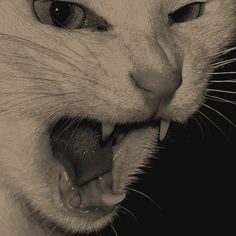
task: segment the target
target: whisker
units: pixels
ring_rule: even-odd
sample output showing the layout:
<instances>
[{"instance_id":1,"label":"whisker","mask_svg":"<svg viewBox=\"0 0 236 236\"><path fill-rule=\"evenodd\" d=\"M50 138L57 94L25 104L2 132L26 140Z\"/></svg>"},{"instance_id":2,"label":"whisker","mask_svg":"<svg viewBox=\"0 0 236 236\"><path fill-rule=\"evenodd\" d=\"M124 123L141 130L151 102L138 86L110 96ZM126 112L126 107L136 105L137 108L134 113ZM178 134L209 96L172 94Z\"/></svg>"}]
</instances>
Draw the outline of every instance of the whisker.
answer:
<instances>
[{"instance_id":1,"label":"whisker","mask_svg":"<svg viewBox=\"0 0 236 236\"><path fill-rule=\"evenodd\" d=\"M214 89L209 89L208 87L207 91L214 92L222 93L229 94L236 94L236 92L224 90Z\"/></svg>"},{"instance_id":2,"label":"whisker","mask_svg":"<svg viewBox=\"0 0 236 236\"><path fill-rule=\"evenodd\" d=\"M236 83L236 80L210 80L210 82L217 83Z\"/></svg>"},{"instance_id":3,"label":"whisker","mask_svg":"<svg viewBox=\"0 0 236 236\"><path fill-rule=\"evenodd\" d=\"M221 134L226 138L229 143L230 141L229 137L225 134L219 126L214 122L206 115L202 112L200 111L197 112L207 119L210 123L214 125Z\"/></svg>"},{"instance_id":4,"label":"whisker","mask_svg":"<svg viewBox=\"0 0 236 236\"><path fill-rule=\"evenodd\" d=\"M233 72L215 72L209 73L207 74L214 75L231 75L232 73L232 75L236 74L236 72L232 71Z\"/></svg>"},{"instance_id":5,"label":"whisker","mask_svg":"<svg viewBox=\"0 0 236 236\"><path fill-rule=\"evenodd\" d=\"M201 121L203 125L204 125L207 130L208 131L209 131L209 127L206 123L204 119L199 115L201 114L198 114L198 112L194 115L198 116L199 121L200 119L199 123Z\"/></svg>"},{"instance_id":6,"label":"whisker","mask_svg":"<svg viewBox=\"0 0 236 236\"><path fill-rule=\"evenodd\" d=\"M62 136L64 132L70 128L75 124L76 124L76 122L80 121L80 118L79 117L75 117L74 119L73 117L73 120L68 122L67 120L68 123L63 124L66 126L62 126L59 131ZM74 130L75 132L78 128L78 127Z\"/></svg>"},{"instance_id":7,"label":"whisker","mask_svg":"<svg viewBox=\"0 0 236 236\"><path fill-rule=\"evenodd\" d=\"M59 70L56 71L62 75L74 77L76 78L77 77L86 80L86 82L90 82L94 84L98 84L101 86L105 86L103 85L98 82L100 81L91 79L85 75L85 72L81 70L81 68L70 62L71 58L66 55L60 52L57 52L51 49L41 45L29 40L16 36L8 34L0 33L0 37L7 40L8 41L10 40L14 41L14 44L18 44L29 48L35 51L43 54L61 63L65 62L64 63L70 66L76 70L81 72L84 76L79 76L77 72L77 74L62 73L64 72ZM83 42L82 41L83 44L86 48L96 60L97 64L102 70L104 73L104 75L107 75L108 73L104 67L102 66L97 57L89 47ZM5 63L16 65L17 64L21 66L24 66L24 63L20 62L13 62L5 61ZM25 66L32 66L33 69L36 65L32 64L28 62L28 63L25 64ZM55 73L56 68L52 68L54 69L51 71ZM81 41L81 39L76 37L77 40ZM108 87L106 88L110 90L110 86L106 86ZM46 71L50 71L48 67ZM41 71L42 68L37 68Z\"/></svg>"},{"instance_id":8,"label":"whisker","mask_svg":"<svg viewBox=\"0 0 236 236\"><path fill-rule=\"evenodd\" d=\"M232 58L234 59L228 59L223 61L217 62L212 64L213 68L216 68L221 67L225 65L231 64L235 62L236 62L236 58Z\"/></svg>"},{"instance_id":9,"label":"whisker","mask_svg":"<svg viewBox=\"0 0 236 236\"><path fill-rule=\"evenodd\" d=\"M88 46L81 38L73 34L69 35L75 39L77 40L75 41L80 41L81 44L86 48L96 61L97 62L97 66L101 69L103 70L104 74L106 74L107 76L108 73L106 69L102 66L100 61L99 61L97 56L95 54ZM63 25L62 28L64 28Z\"/></svg>"},{"instance_id":10,"label":"whisker","mask_svg":"<svg viewBox=\"0 0 236 236\"><path fill-rule=\"evenodd\" d=\"M48 84L57 86L59 84L64 84L68 85L69 83L69 85L71 84L66 81L68 80L63 81L65 80L61 81L61 80L59 81L55 79L49 78L40 77L34 76L28 77L30 76L22 76L16 75L18 76L14 76L14 80L16 77L17 79L26 80L36 83L36 82L41 83L43 82L48 83ZM6 78L6 77L10 79L11 77L9 76L4 77ZM50 77L52 77L51 75ZM56 76L55 77L56 79Z\"/></svg>"},{"instance_id":11,"label":"whisker","mask_svg":"<svg viewBox=\"0 0 236 236\"><path fill-rule=\"evenodd\" d=\"M8 41L11 39L15 41L13 42L27 47L38 52L42 53L47 56L51 57L53 59L60 62L64 62L68 65L77 70L83 73L85 72L80 68L68 60L68 56L60 52L53 51L52 49L46 47L29 40L19 37L12 35L1 33L0 32L0 36L5 37L6 37Z\"/></svg>"},{"instance_id":12,"label":"whisker","mask_svg":"<svg viewBox=\"0 0 236 236\"><path fill-rule=\"evenodd\" d=\"M216 101L219 102L223 102L228 103L234 105L236 105L236 102L232 101L222 98L215 96L210 95L206 95L207 99L210 100Z\"/></svg>"},{"instance_id":13,"label":"whisker","mask_svg":"<svg viewBox=\"0 0 236 236\"><path fill-rule=\"evenodd\" d=\"M72 52L77 56L83 59L84 60L88 61L88 62L92 63L92 60L91 62L87 56L86 58L84 57L80 54L79 53L79 52L70 47L65 43L61 43L63 42L57 39L57 38L52 36L52 35L45 31L42 31L43 34L48 35L46 36L50 38L54 41L59 45L66 48L70 51ZM76 59L71 57L65 56L74 60ZM38 28L40 31L42 30L38 27ZM79 62L78 60L77 62Z\"/></svg>"},{"instance_id":14,"label":"whisker","mask_svg":"<svg viewBox=\"0 0 236 236\"><path fill-rule=\"evenodd\" d=\"M154 200L144 193L138 190L128 187L127 188L127 189L134 192L139 194L150 201L152 203L156 206L159 210L162 209Z\"/></svg>"},{"instance_id":15,"label":"whisker","mask_svg":"<svg viewBox=\"0 0 236 236\"><path fill-rule=\"evenodd\" d=\"M25 105L26 99L30 98L31 101L33 96L37 96L38 99L42 99L50 97L52 95L45 94L47 95L41 94L43 95L37 94L31 94L21 93L26 95L15 98L11 100L7 100L6 102L2 103L0 103L0 106L4 106L3 107L7 104L8 105L6 111L7 111L14 107L15 108L22 104ZM20 102L15 103L13 102L17 101L20 100ZM0 112L4 112L2 111L0 110ZM12 105L9 104L13 103L12 104ZM11 93L14 94L16 93Z\"/></svg>"},{"instance_id":16,"label":"whisker","mask_svg":"<svg viewBox=\"0 0 236 236\"><path fill-rule=\"evenodd\" d=\"M208 104L203 104L203 106L213 111L222 117L227 121L235 128L236 126L231 120L220 112L210 106L206 105Z\"/></svg>"},{"instance_id":17,"label":"whisker","mask_svg":"<svg viewBox=\"0 0 236 236\"><path fill-rule=\"evenodd\" d=\"M230 47L232 48L224 49L224 50L213 55L213 56L217 57L215 56L221 56L233 51L236 50L236 47Z\"/></svg>"},{"instance_id":18,"label":"whisker","mask_svg":"<svg viewBox=\"0 0 236 236\"><path fill-rule=\"evenodd\" d=\"M65 146L64 145L64 149L61 155L60 156L59 160L62 160L65 153L67 149L70 144L73 137L75 133L78 129L78 127L77 127L74 129L73 130Z\"/></svg>"},{"instance_id":19,"label":"whisker","mask_svg":"<svg viewBox=\"0 0 236 236\"><path fill-rule=\"evenodd\" d=\"M120 208L124 210L124 214L125 212L129 217L130 215L132 219L133 218L137 223L138 221L138 220L134 213L127 208L121 205Z\"/></svg>"},{"instance_id":20,"label":"whisker","mask_svg":"<svg viewBox=\"0 0 236 236\"><path fill-rule=\"evenodd\" d=\"M114 233L116 235L114 236L119 236L117 231L112 224L111 226L110 224L110 227Z\"/></svg>"},{"instance_id":21,"label":"whisker","mask_svg":"<svg viewBox=\"0 0 236 236\"><path fill-rule=\"evenodd\" d=\"M5 59L6 57L11 59L11 61L16 58L17 59L29 60L31 62L36 62L38 64L45 66L47 68L49 66L56 71L56 68L52 67L50 64L46 63L45 63L42 61L40 61L34 58L24 55L16 54L10 55L9 53L5 54L2 52L0 52L1 55L4 56Z\"/></svg>"},{"instance_id":22,"label":"whisker","mask_svg":"<svg viewBox=\"0 0 236 236\"><path fill-rule=\"evenodd\" d=\"M204 138L204 136L203 127L202 127L200 122L198 121L197 117L193 116L192 117L196 123L199 127L201 132L202 138Z\"/></svg>"},{"instance_id":23,"label":"whisker","mask_svg":"<svg viewBox=\"0 0 236 236\"><path fill-rule=\"evenodd\" d=\"M1 58L0 63L11 64L15 66L15 65L24 66L31 66L31 68L38 68L36 69L42 71L43 68L44 72L46 72L44 71L55 73L53 74L57 73L64 76L68 76L78 78L83 79L92 83L96 83L95 82L88 78L77 74L74 75L69 73L66 73L55 68L50 66L50 68L48 68L49 65L40 62L34 59L33 59L29 62L33 62L38 63L42 65L47 66L46 68L39 67L39 65L30 63L28 62L11 61L2 59ZM24 59L26 58L22 56L22 59Z\"/></svg>"},{"instance_id":24,"label":"whisker","mask_svg":"<svg viewBox=\"0 0 236 236\"><path fill-rule=\"evenodd\" d=\"M72 35L72 37L73 37L77 40L81 42L83 46L87 47L86 48L94 58L96 60L97 64L97 65L104 73L106 75L108 74L107 70L103 67L97 56L95 54L91 49L92 48L89 48L87 44L84 43L82 39L75 35Z\"/></svg>"}]
</instances>

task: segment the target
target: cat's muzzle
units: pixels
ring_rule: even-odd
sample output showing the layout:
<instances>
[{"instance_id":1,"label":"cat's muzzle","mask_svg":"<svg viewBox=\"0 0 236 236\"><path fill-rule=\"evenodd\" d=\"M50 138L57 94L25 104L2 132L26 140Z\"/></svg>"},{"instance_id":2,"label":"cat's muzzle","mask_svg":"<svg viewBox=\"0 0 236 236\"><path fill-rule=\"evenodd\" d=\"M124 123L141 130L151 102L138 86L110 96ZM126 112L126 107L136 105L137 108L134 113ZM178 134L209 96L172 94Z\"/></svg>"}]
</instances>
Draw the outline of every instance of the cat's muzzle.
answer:
<instances>
[{"instance_id":1,"label":"cat's muzzle","mask_svg":"<svg viewBox=\"0 0 236 236\"><path fill-rule=\"evenodd\" d=\"M106 125L99 122L86 119L82 119L78 117L73 118L63 117L51 125L49 130L50 134L50 144L53 155L61 165L61 170L59 183L60 196L65 207L71 212L75 214L87 213L89 212L99 217L112 212L114 208L124 200L126 196L125 192L117 192L113 187L113 177L112 173L113 167L113 147L120 144L125 137L127 133L135 129L160 125L160 121L134 123L126 124Z\"/></svg>"},{"instance_id":2,"label":"cat's muzzle","mask_svg":"<svg viewBox=\"0 0 236 236\"><path fill-rule=\"evenodd\" d=\"M113 154L112 150L114 146L121 142L127 131L123 128L116 128L108 135L107 131L104 131L101 123L84 119L63 117L50 127L50 144L53 155L61 164L60 185L60 193L64 206L70 211L75 213L83 213L92 212L96 214L106 214L113 211L114 207L124 200L126 194L114 192L113 187L112 171L113 167Z\"/></svg>"}]
</instances>

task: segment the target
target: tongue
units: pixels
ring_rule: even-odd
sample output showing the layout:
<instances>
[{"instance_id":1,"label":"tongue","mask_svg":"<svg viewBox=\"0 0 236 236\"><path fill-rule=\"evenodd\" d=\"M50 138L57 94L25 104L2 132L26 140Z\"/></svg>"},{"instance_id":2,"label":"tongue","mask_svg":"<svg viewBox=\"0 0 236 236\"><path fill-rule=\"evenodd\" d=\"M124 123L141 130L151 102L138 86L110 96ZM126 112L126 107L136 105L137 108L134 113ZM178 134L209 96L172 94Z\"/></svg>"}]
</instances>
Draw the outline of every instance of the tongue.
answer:
<instances>
[{"instance_id":1,"label":"tongue","mask_svg":"<svg viewBox=\"0 0 236 236\"><path fill-rule=\"evenodd\" d=\"M81 186L89 182L94 179L103 175L106 173L111 172L112 168L112 138L109 139L105 146L101 144L101 127L97 124L91 122L85 121L61 120L55 125L50 138L52 150L54 157L57 158L64 167L68 173L70 178L74 185Z\"/></svg>"}]
</instances>

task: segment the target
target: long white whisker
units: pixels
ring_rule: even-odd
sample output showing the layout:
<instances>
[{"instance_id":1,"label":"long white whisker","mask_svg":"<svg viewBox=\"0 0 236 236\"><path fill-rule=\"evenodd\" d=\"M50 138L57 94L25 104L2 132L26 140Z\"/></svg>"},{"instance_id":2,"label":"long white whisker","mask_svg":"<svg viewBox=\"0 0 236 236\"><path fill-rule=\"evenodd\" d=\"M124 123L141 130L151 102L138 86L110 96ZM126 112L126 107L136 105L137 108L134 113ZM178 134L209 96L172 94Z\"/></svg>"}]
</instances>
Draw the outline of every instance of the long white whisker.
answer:
<instances>
[{"instance_id":1,"label":"long white whisker","mask_svg":"<svg viewBox=\"0 0 236 236\"><path fill-rule=\"evenodd\" d=\"M111 228L115 235L116 236L118 236L118 232L116 230L113 225L110 225Z\"/></svg>"},{"instance_id":2,"label":"long white whisker","mask_svg":"<svg viewBox=\"0 0 236 236\"><path fill-rule=\"evenodd\" d=\"M134 192L139 194L147 199L151 202L159 209L161 209L161 208L154 200L144 193L138 190L128 187L127 189Z\"/></svg>"},{"instance_id":3,"label":"long white whisker","mask_svg":"<svg viewBox=\"0 0 236 236\"><path fill-rule=\"evenodd\" d=\"M216 101L219 102L223 102L228 103L234 105L236 105L236 103L233 101L232 101L222 98L216 96L206 95L207 99L210 100Z\"/></svg>"},{"instance_id":4,"label":"long white whisker","mask_svg":"<svg viewBox=\"0 0 236 236\"><path fill-rule=\"evenodd\" d=\"M208 131L209 131L209 127L206 123L205 121L198 112L194 115L198 116L199 119L203 124Z\"/></svg>"},{"instance_id":5,"label":"long white whisker","mask_svg":"<svg viewBox=\"0 0 236 236\"><path fill-rule=\"evenodd\" d=\"M63 42L57 39L57 38L52 36L52 35L47 32L43 31L42 33L48 35L46 36L50 38L54 41L59 45L61 45L61 46L66 48L72 52L77 56L83 59L84 60L88 61L88 62L92 63L93 62L88 59L90 58L85 58L75 50L67 45L66 43L61 43ZM79 63L78 59L77 62ZM75 58L72 59L75 60ZM69 58L68 55L67 57ZM41 30L40 28L39 30Z\"/></svg>"},{"instance_id":6,"label":"long white whisker","mask_svg":"<svg viewBox=\"0 0 236 236\"><path fill-rule=\"evenodd\" d=\"M236 126L231 120L220 112L210 106L206 105L208 104L203 104L203 106L213 111L222 117L227 121L235 128Z\"/></svg>"},{"instance_id":7,"label":"long white whisker","mask_svg":"<svg viewBox=\"0 0 236 236\"><path fill-rule=\"evenodd\" d=\"M130 216L135 219L136 222L138 222L138 220L134 213L132 212L127 208L123 206L121 206L119 207L125 211L123 212L125 212Z\"/></svg>"},{"instance_id":8,"label":"long white whisker","mask_svg":"<svg viewBox=\"0 0 236 236\"><path fill-rule=\"evenodd\" d=\"M62 61L73 68L84 73L84 71L80 70L82 69L76 66L76 65L72 63L68 60L68 56L64 54L57 52L56 52L51 49L39 44L35 43L35 42L12 35L1 33L0 32L0 36L5 37L9 40L9 37L14 39L19 45L22 45L48 56L58 61Z\"/></svg>"},{"instance_id":9,"label":"long white whisker","mask_svg":"<svg viewBox=\"0 0 236 236\"><path fill-rule=\"evenodd\" d=\"M236 83L236 80L210 80L210 82L217 83Z\"/></svg>"},{"instance_id":10,"label":"long white whisker","mask_svg":"<svg viewBox=\"0 0 236 236\"><path fill-rule=\"evenodd\" d=\"M199 127L201 131L202 139L204 137L203 126L202 128L201 124L195 116L192 116L192 117Z\"/></svg>"},{"instance_id":11,"label":"long white whisker","mask_svg":"<svg viewBox=\"0 0 236 236\"><path fill-rule=\"evenodd\" d=\"M200 111L197 112L202 115L204 117L211 123L215 126L220 133L223 134L223 135L230 143L230 140L228 136L224 133L220 127L207 116L203 113Z\"/></svg>"},{"instance_id":12,"label":"long white whisker","mask_svg":"<svg viewBox=\"0 0 236 236\"><path fill-rule=\"evenodd\" d=\"M224 90L212 89L207 89L207 91L214 92L222 93L231 94L236 94L236 92Z\"/></svg>"},{"instance_id":13,"label":"long white whisker","mask_svg":"<svg viewBox=\"0 0 236 236\"><path fill-rule=\"evenodd\" d=\"M226 49L220 52L213 55L214 56L221 56L233 51L236 50L236 47L232 47L227 49Z\"/></svg>"},{"instance_id":14,"label":"long white whisker","mask_svg":"<svg viewBox=\"0 0 236 236\"><path fill-rule=\"evenodd\" d=\"M232 75L236 74L236 72L232 71L233 72L215 72L209 73L207 74L214 75Z\"/></svg>"},{"instance_id":15,"label":"long white whisker","mask_svg":"<svg viewBox=\"0 0 236 236\"><path fill-rule=\"evenodd\" d=\"M236 58L232 58L234 59L230 59L218 62L212 64L213 68L216 68L226 65L236 62Z\"/></svg>"}]
</instances>

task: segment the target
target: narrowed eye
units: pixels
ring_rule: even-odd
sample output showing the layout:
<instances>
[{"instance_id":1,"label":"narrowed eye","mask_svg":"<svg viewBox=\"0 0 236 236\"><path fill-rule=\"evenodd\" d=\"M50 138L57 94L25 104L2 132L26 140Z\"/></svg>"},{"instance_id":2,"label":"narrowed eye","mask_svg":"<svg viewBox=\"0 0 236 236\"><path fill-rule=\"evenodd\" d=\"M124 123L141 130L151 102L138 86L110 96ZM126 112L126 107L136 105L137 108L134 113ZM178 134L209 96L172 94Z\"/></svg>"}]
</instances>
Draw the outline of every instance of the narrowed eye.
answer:
<instances>
[{"instance_id":1,"label":"narrowed eye","mask_svg":"<svg viewBox=\"0 0 236 236\"><path fill-rule=\"evenodd\" d=\"M176 23L180 23L190 21L195 19L201 16L203 12L203 7L204 3L202 2L196 2L187 5L183 7L182 7L174 12L170 14L169 13L169 17L171 21L171 22Z\"/></svg>"},{"instance_id":2,"label":"narrowed eye","mask_svg":"<svg viewBox=\"0 0 236 236\"><path fill-rule=\"evenodd\" d=\"M42 24L47 24L66 29L71 29L92 28L98 31L106 31L108 26L107 22L103 18L98 16L94 13L88 9L77 4L66 1L42 0L34 0L33 5L34 10L37 17Z\"/></svg>"}]
</instances>

